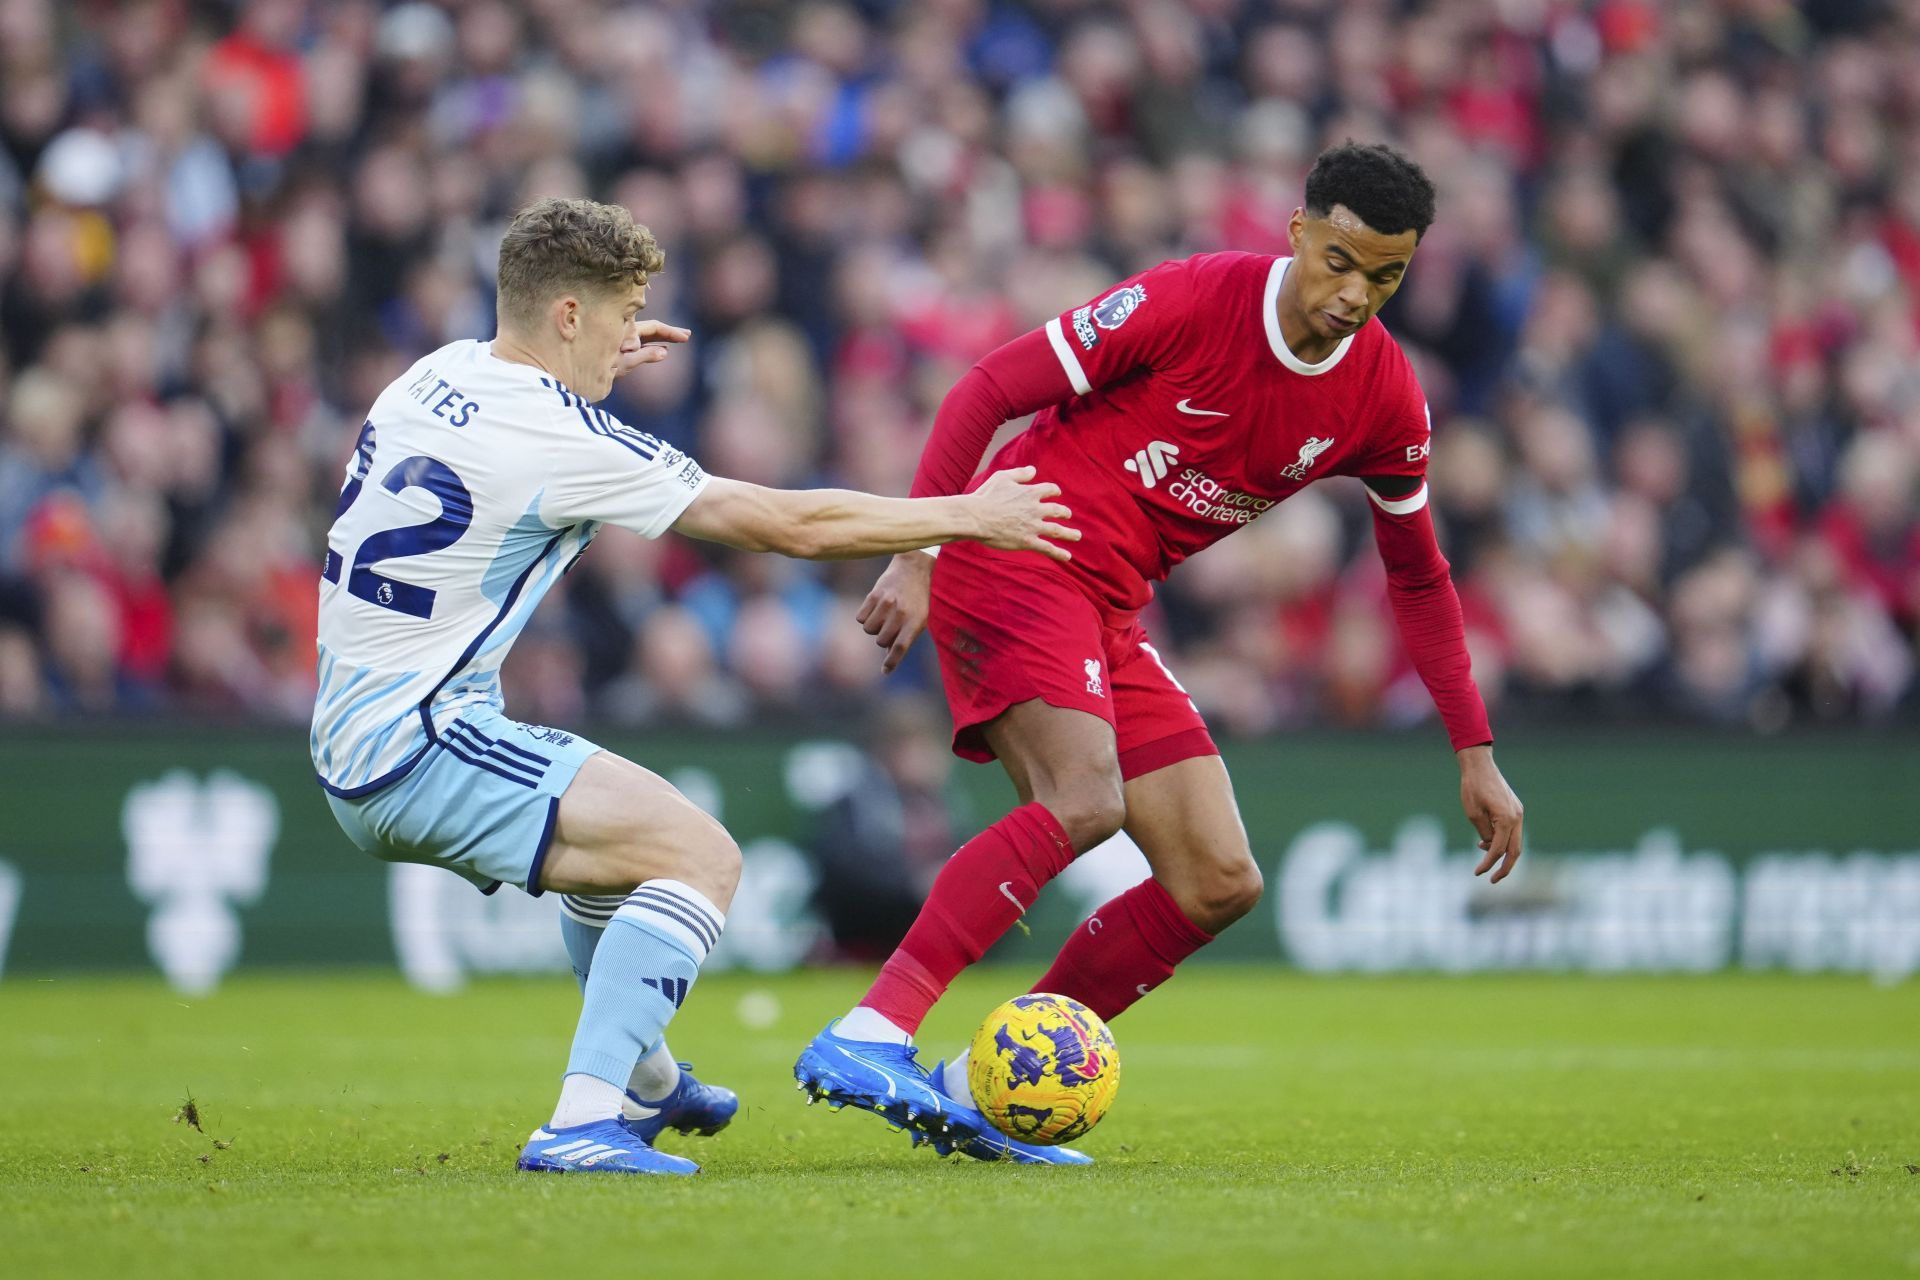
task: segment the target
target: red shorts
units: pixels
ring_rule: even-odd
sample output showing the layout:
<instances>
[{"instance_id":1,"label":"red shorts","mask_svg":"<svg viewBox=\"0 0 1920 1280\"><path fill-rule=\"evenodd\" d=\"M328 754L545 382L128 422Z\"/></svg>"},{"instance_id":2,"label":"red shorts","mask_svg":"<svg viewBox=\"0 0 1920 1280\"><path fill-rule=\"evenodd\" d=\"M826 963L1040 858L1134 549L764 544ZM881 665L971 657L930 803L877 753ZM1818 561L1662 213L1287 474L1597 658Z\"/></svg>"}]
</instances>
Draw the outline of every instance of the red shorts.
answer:
<instances>
[{"instance_id":1,"label":"red shorts","mask_svg":"<svg viewBox=\"0 0 1920 1280\"><path fill-rule=\"evenodd\" d=\"M962 758L983 762L994 759L981 728L1012 706L1033 699L1098 715L1115 728L1122 777L1131 779L1192 757L1219 754L1200 713L1154 651L1136 617L1113 621L1061 571L1037 555L998 552L972 544L952 544L942 550L933 573L928 631L937 646L944 689L954 724L953 751Z\"/></svg>"}]
</instances>

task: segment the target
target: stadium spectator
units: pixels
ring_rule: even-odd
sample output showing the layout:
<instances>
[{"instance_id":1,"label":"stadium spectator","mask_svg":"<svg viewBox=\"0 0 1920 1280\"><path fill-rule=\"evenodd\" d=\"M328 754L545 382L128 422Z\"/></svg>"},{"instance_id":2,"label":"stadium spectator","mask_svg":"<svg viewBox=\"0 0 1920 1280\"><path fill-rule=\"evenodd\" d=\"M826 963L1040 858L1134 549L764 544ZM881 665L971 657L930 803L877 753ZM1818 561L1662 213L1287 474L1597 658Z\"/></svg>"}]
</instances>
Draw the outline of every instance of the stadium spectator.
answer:
<instances>
[{"instance_id":1,"label":"stadium spectator","mask_svg":"<svg viewBox=\"0 0 1920 1280\"><path fill-rule=\"evenodd\" d=\"M880 701L866 722L864 753L844 792L821 812L809 851L819 875L813 901L828 926L834 960L875 963L890 954L919 912L930 885L965 828L964 799L948 784L953 767L946 719L931 700L915 695Z\"/></svg>"},{"instance_id":2,"label":"stadium spectator","mask_svg":"<svg viewBox=\"0 0 1920 1280\"><path fill-rule=\"evenodd\" d=\"M1442 180L1440 217L1386 320L1418 363L1436 415L1435 508L1466 606L1481 687L1509 722L1531 716L1676 716L1752 725L1920 715L1920 19L1908 5L1512 4L1359 0L759 6L503 0L0 1L0 717L194 710L299 719L311 687L313 572L343 462L371 394L426 348L491 331L493 255L510 212L540 193L627 202L668 250L653 309L695 328L692 356L624 380L612 408L733 475L904 492L932 407L971 360L1117 275L1216 247L1275 250L1312 154L1347 135L1396 141ZM507 673L530 716L735 723L759 713L809 716L877 694L850 616L872 566L767 568L673 544L594 557L568 582ZM1164 651L1223 730L1398 723L1429 717L1387 620L1358 491L1327 485L1201 557L1151 617ZM924 654L894 681L927 681Z\"/></svg>"}]
</instances>

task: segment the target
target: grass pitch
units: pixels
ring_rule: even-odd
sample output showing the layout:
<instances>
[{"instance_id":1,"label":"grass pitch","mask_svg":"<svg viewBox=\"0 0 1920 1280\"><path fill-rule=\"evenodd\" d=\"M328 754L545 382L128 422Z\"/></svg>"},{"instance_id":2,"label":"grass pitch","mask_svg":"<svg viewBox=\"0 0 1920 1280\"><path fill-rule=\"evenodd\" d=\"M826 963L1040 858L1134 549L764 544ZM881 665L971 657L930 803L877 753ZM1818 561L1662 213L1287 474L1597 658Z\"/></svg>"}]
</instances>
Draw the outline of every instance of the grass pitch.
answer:
<instances>
[{"instance_id":1,"label":"grass pitch","mask_svg":"<svg viewBox=\"0 0 1920 1280\"><path fill-rule=\"evenodd\" d=\"M1879 1276L1920 1273L1920 986L1885 989L1845 979L1313 978L1270 971L1197 968L1115 1025L1125 1071L1116 1110L1081 1146L1101 1161L1091 1170L1023 1169L935 1159L865 1114L804 1107L789 1072L802 1040L859 992L862 974L705 978L673 1029L676 1050L743 1094L742 1116L719 1138L666 1141L706 1164L690 1181L515 1175L512 1158L550 1103L577 1001L568 979L486 982L452 999L417 995L389 976L248 978L203 1001L177 997L150 981L8 978L0 993L0 1271L9 1276L599 1276L1141 1275ZM928 1025L929 1057L942 1055L1018 978L990 971L965 978ZM191 1093L204 1133L174 1118Z\"/></svg>"}]
</instances>

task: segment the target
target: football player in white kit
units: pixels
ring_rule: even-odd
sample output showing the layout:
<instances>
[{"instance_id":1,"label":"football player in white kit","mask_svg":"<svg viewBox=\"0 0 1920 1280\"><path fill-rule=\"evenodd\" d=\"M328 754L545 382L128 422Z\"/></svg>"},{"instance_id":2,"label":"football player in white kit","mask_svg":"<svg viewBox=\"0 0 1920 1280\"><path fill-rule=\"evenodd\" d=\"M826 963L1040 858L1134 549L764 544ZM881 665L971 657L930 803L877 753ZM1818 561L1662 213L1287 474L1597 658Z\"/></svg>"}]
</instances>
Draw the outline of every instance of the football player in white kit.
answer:
<instances>
[{"instance_id":1,"label":"football player in white kit","mask_svg":"<svg viewBox=\"0 0 1920 1280\"><path fill-rule=\"evenodd\" d=\"M357 845L378 858L446 866L489 893L502 884L562 894L562 927L585 997L557 1108L519 1157L522 1170L693 1174L697 1164L651 1147L662 1130L714 1133L738 1107L731 1092L702 1084L673 1061L663 1033L720 933L739 873L740 853L724 829L658 776L572 733L518 723L504 715L498 669L544 594L606 523L655 537L669 529L735 547L815 559L867 557L966 539L1063 558L1078 533L1055 522L1070 515L1029 469L999 474L971 495L908 501L839 490L781 491L707 475L691 457L593 407L624 372L661 359L688 331L641 318L649 275L664 266L659 244L623 207L551 198L524 209L506 233L499 258L497 338L453 343L421 359L377 398L348 464L323 568L312 758L337 820Z\"/></svg>"}]
</instances>

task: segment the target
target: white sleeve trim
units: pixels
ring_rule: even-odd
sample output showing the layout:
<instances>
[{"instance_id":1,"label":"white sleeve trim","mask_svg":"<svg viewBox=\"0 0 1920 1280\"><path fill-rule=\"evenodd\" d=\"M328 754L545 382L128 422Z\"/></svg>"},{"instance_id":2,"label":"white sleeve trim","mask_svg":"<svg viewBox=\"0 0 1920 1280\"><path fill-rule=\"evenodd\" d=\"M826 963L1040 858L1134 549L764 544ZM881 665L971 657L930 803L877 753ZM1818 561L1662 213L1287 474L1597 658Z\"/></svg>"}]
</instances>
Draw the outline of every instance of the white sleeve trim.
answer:
<instances>
[{"instance_id":1,"label":"white sleeve trim","mask_svg":"<svg viewBox=\"0 0 1920 1280\"><path fill-rule=\"evenodd\" d=\"M1384 498L1369 486L1365 486L1368 497L1382 510L1393 515L1406 515L1414 513L1426 505L1428 498L1428 485L1423 481L1417 490L1404 498L1394 499Z\"/></svg>"},{"instance_id":2,"label":"white sleeve trim","mask_svg":"<svg viewBox=\"0 0 1920 1280\"><path fill-rule=\"evenodd\" d=\"M1069 344L1059 317L1055 316L1046 323L1045 329L1051 345L1077 395L1085 395L1091 393L1092 387L1076 355Z\"/></svg>"}]
</instances>

